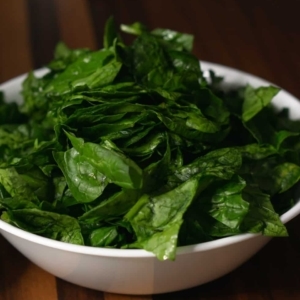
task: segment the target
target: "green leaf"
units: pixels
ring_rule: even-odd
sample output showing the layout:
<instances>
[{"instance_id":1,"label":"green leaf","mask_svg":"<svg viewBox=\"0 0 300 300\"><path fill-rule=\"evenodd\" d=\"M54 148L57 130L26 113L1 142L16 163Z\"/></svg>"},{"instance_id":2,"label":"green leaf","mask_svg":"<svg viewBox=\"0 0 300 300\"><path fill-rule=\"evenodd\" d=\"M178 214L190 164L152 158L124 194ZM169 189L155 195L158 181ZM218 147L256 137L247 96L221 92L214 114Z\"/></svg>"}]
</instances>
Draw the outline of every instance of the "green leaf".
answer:
<instances>
[{"instance_id":1,"label":"green leaf","mask_svg":"<svg viewBox=\"0 0 300 300\"><path fill-rule=\"evenodd\" d=\"M141 35L142 33L147 31L146 26L139 22L136 22L130 25L122 24L121 23L120 29L124 32L131 34L137 35Z\"/></svg>"},{"instance_id":2,"label":"green leaf","mask_svg":"<svg viewBox=\"0 0 300 300\"><path fill-rule=\"evenodd\" d=\"M70 92L72 86L77 85L75 83L81 82L81 86L86 79L90 84L97 80L93 79L93 74L95 73L99 74L102 67L113 58L113 54L111 51L103 49L92 53L88 53L81 56L67 67L64 71L54 78L47 86L44 93L58 94L62 94Z\"/></svg>"},{"instance_id":3,"label":"green leaf","mask_svg":"<svg viewBox=\"0 0 300 300\"><path fill-rule=\"evenodd\" d=\"M212 118L212 119L220 124L226 124L229 122L229 118L230 114L223 100L218 97L210 90L206 88L203 88L197 92L196 97L196 105L200 107L200 108L206 116Z\"/></svg>"},{"instance_id":4,"label":"green leaf","mask_svg":"<svg viewBox=\"0 0 300 300\"><path fill-rule=\"evenodd\" d=\"M244 122L246 122L250 120L260 111L270 103L274 96L278 93L280 89L276 87L272 86L266 87L262 87L255 89L249 85L247 85L245 92L245 98L242 109L242 118Z\"/></svg>"},{"instance_id":5,"label":"green leaf","mask_svg":"<svg viewBox=\"0 0 300 300\"><path fill-rule=\"evenodd\" d=\"M292 163L290 163L286 162L275 167L272 171L271 175L273 180L274 180L274 184L276 188L279 193L282 193L288 190L300 181L300 167Z\"/></svg>"},{"instance_id":6,"label":"green leaf","mask_svg":"<svg viewBox=\"0 0 300 300\"><path fill-rule=\"evenodd\" d=\"M46 200L52 194L49 194L49 186L47 178L39 170L34 168L27 170L22 174L19 170L19 172L14 168L8 168L4 169L0 169L0 183L11 196L25 199L31 201L36 202L36 195Z\"/></svg>"},{"instance_id":7,"label":"green leaf","mask_svg":"<svg viewBox=\"0 0 300 300\"><path fill-rule=\"evenodd\" d=\"M26 119L26 117L19 112L19 109L16 103L0 104L0 125L7 124L19 124L25 121Z\"/></svg>"},{"instance_id":8,"label":"green leaf","mask_svg":"<svg viewBox=\"0 0 300 300\"><path fill-rule=\"evenodd\" d=\"M262 111L259 113L249 121L243 124L245 127L252 135L257 141L261 145L265 144L269 144L274 146L278 150L280 149L284 141L291 137L300 135L298 134L300 133L283 130L277 131L274 125L270 122L269 117L267 111Z\"/></svg>"},{"instance_id":9,"label":"green leaf","mask_svg":"<svg viewBox=\"0 0 300 300\"><path fill-rule=\"evenodd\" d=\"M240 177L236 177L216 190L216 191L212 196L205 200L200 200L205 203L203 203L205 211L212 217L227 226L234 229L238 227L243 220L249 209L249 204L243 200L242 192L246 185L246 182Z\"/></svg>"},{"instance_id":10,"label":"green leaf","mask_svg":"<svg viewBox=\"0 0 300 300\"><path fill-rule=\"evenodd\" d=\"M273 146L269 145L250 144L240 147L238 147L238 149L241 153L243 158L248 159L254 160L258 160L263 159L272 155L274 155L278 153L276 149Z\"/></svg>"},{"instance_id":11,"label":"green leaf","mask_svg":"<svg viewBox=\"0 0 300 300\"><path fill-rule=\"evenodd\" d=\"M136 77L141 80L145 82L152 82L153 85L160 84L165 81L159 81L164 80L169 77L168 71L170 67L166 54L163 48L159 43L156 38L148 34L144 33L134 41L133 48L133 59L132 63L134 72ZM154 71L155 73L150 74Z\"/></svg>"},{"instance_id":12,"label":"green leaf","mask_svg":"<svg viewBox=\"0 0 300 300\"><path fill-rule=\"evenodd\" d=\"M115 22L113 17L110 17L106 22L104 31L104 40L103 42L104 48L108 49L113 46L114 40L119 38Z\"/></svg>"},{"instance_id":13,"label":"green leaf","mask_svg":"<svg viewBox=\"0 0 300 300\"><path fill-rule=\"evenodd\" d=\"M70 134L66 133L72 144L74 148L78 151L80 155L84 157L90 164L114 183L122 187L130 189L138 189L142 187L142 170L130 159L121 153L111 150L97 144L91 143L86 143L81 139L79 139L74 136Z\"/></svg>"},{"instance_id":14,"label":"green leaf","mask_svg":"<svg viewBox=\"0 0 300 300\"><path fill-rule=\"evenodd\" d=\"M152 154L155 150L161 143L165 141L165 136L164 132L159 132L159 133L149 136L145 142L138 146L137 144L134 148L128 148L124 149L124 151L127 155L128 154L135 156L143 156L147 155Z\"/></svg>"},{"instance_id":15,"label":"green leaf","mask_svg":"<svg viewBox=\"0 0 300 300\"><path fill-rule=\"evenodd\" d=\"M30 115L32 119L36 119L40 121L44 118L46 109L48 108L47 100L45 96L42 92L45 87L45 83L43 79L35 77L34 72L29 72L28 76L24 81L22 85L22 94L24 98L24 102L20 108L21 112Z\"/></svg>"},{"instance_id":16,"label":"green leaf","mask_svg":"<svg viewBox=\"0 0 300 300\"><path fill-rule=\"evenodd\" d=\"M124 189L114 194L108 199L103 201L98 205L94 207L88 211L79 218L80 221L85 221L91 219L98 222L103 220L121 216L128 212L128 211L136 202L140 196L140 191L136 190L126 190Z\"/></svg>"},{"instance_id":17,"label":"green leaf","mask_svg":"<svg viewBox=\"0 0 300 300\"><path fill-rule=\"evenodd\" d=\"M277 213L275 212L270 200L270 196L262 193L259 189L254 186L247 186L243 192L243 199L249 203L249 211L241 225L241 230L245 232L249 232L256 233L260 232L267 236L286 236L288 235L287 231L285 227L282 223Z\"/></svg>"},{"instance_id":18,"label":"green leaf","mask_svg":"<svg viewBox=\"0 0 300 300\"><path fill-rule=\"evenodd\" d=\"M76 219L66 215L62 215L51 212L45 212L34 208L32 209L24 209L14 210L8 211L9 218L11 223L22 229L32 232L36 234L56 240L60 241L75 244L82 245L84 244L83 239L81 233L80 227Z\"/></svg>"},{"instance_id":19,"label":"green leaf","mask_svg":"<svg viewBox=\"0 0 300 300\"><path fill-rule=\"evenodd\" d=\"M89 243L91 246L98 247L105 247L113 245L118 239L119 235L119 234L115 226L108 226L110 227L105 227L99 228L91 232L89 236Z\"/></svg>"},{"instance_id":20,"label":"green leaf","mask_svg":"<svg viewBox=\"0 0 300 300\"><path fill-rule=\"evenodd\" d=\"M30 201L18 198L1 198L1 195L0 198L0 205L1 205L7 209L12 210L18 209L33 208L37 208L38 210L38 206L32 202Z\"/></svg>"},{"instance_id":21,"label":"green leaf","mask_svg":"<svg viewBox=\"0 0 300 300\"><path fill-rule=\"evenodd\" d=\"M68 48L67 45L62 42L59 42L56 47L55 49L54 56L54 60L53 60L46 66L49 68L53 71L56 72L62 72L69 65L78 59L79 57L91 52L90 50L85 48L79 49L75 49L73 50Z\"/></svg>"},{"instance_id":22,"label":"green leaf","mask_svg":"<svg viewBox=\"0 0 300 300\"><path fill-rule=\"evenodd\" d=\"M66 179L68 186L71 190L72 194L78 203L83 203L90 202L94 200L100 196L108 183L107 177L100 172L92 165L88 161L85 157L81 155L73 148L65 152L58 152L52 153L58 165L62 171Z\"/></svg>"},{"instance_id":23,"label":"green leaf","mask_svg":"<svg viewBox=\"0 0 300 300\"><path fill-rule=\"evenodd\" d=\"M96 70L90 75L86 77L78 79L72 82L71 83L71 87L74 89L81 89L86 87L90 89L93 89L101 87L107 85L111 84L115 79L119 72L122 66L122 64L121 63L114 60L111 61L111 62Z\"/></svg>"},{"instance_id":24,"label":"green leaf","mask_svg":"<svg viewBox=\"0 0 300 300\"><path fill-rule=\"evenodd\" d=\"M168 47L172 47L172 49L181 51L183 50L188 51L192 51L194 38L193 35L188 34L184 33L180 33L172 30L158 28L150 32L154 35L162 39L163 41L167 42L166 45Z\"/></svg>"},{"instance_id":25,"label":"green leaf","mask_svg":"<svg viewBox=\"0 0 300 300\"><path fill-rule=\"evenodd\" d=\"M153 197L146 195L142 196L125 217L131 224L137 236L137 242L136 246L142 247L146 250L154 252L158 259L162 260L169 259L174 260L175 257L178 233L182 222L183 215L193 200L198 194L200 190L205 188L210 181L208 178L202 179L202 181L197 178L193 178L174 189L164 194Z\"/></svg>"},{"instance_id":26,"label":"green leaf","mask_svg":"<svg viewBox=\"0 0 300 300\"><path fill-rule=\"evenodd\" d=\"M201 174L205 173L215 177L223 179L228 180L235 174L242 164L242 160L240 152L236 149L232 148L224 148L222 149L214 150L203 156L196 159L191 163L183 166L177 170L175 170L174 174L169 177L169 184L174 185L172 184L180 182L184 182L189 179L193 176L197 174Z\"/></svg>"}]
</instances>

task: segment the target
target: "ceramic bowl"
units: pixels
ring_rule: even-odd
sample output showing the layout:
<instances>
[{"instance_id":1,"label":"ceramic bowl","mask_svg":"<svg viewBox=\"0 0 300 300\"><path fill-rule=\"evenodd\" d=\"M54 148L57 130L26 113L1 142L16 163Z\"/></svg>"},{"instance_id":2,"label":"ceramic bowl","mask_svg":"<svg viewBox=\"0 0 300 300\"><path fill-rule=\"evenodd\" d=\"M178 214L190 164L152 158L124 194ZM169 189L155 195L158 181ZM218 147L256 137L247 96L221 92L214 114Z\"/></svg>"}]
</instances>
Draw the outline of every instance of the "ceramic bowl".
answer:
<instances>
[{"instance_id":1,"label":"ceramic bowl","mask_svg":"<svg viewBox=\"0 0 300 300\"><path fill-rule=\"evenodd\" d=\"M220 239L215 241L178 248L177 256L175 261L158 261L154 255L143 250L93 248L93 247L74 245L48 239L21 230L0 220L0 232L11 244L30 260L41 268L58 277L78 285L93 289L115 293L128 294L150 294L170 292L189 288L209 282L230 272L245 262L266 244L271 238L255 234L246 234ZM219 75L224 76L226 80L226 87L248 83L254 86L268 85L270 83L262 79L234 69L211 63L202 62L202 70L212 69ZM274 99L273 103L278 107L289 107L293 119L300 119L300 102L290 94L282 90ZM4 91L9 101L21 101L19 93L24 76L20 76L1 85L0 90ZM286 223L300 213L300 201L281 217L281 220ZM42 75L46 70L39 70L35 74Z\"/></svg>"}]
</instances>

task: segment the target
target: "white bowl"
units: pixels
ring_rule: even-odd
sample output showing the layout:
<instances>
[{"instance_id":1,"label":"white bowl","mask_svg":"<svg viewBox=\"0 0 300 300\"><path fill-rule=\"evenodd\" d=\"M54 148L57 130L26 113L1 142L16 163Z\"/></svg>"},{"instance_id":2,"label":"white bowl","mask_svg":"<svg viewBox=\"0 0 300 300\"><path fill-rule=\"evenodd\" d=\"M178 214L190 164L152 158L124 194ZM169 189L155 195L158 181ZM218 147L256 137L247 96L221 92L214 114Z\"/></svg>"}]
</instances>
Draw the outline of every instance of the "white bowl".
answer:
<instances>
[{"instance_id":1,"label":"white bowl","mask_svg":"<svg viewBox=\"0 0 300 300\"><path fill-rule=\"evenodd\" d=\"M271 238L255 234L244 234L195 245L179 247L177 254L176 261L158 261L154 255L143 250L129 250L97 248L74 245L48 239L23 231L0 220L0 232L10 243L31 261L43 269L56 276L72 283L97 290L125 294L149 294L162 293L185 289L206 283L230 272L246 261L266 244ZM226 84L230 86L249 83L254 86L267 85L271 83L259 78L234 69L211 63L202 62L202 70L213 69L217 74L225 77ZM281 91L275 98L273 103L279 107L289 107L291 111L291 118L300 118L300 104L297 99L285 91ZM4 91L8 100L15 100L20 101L20 86L25 76L20 76L1 85L0 90ZM286 223L300 213L300 201L281 217L281 220ZM41 75L46 70L39 70L36 74Z\"/></svg>"}]
</instances>

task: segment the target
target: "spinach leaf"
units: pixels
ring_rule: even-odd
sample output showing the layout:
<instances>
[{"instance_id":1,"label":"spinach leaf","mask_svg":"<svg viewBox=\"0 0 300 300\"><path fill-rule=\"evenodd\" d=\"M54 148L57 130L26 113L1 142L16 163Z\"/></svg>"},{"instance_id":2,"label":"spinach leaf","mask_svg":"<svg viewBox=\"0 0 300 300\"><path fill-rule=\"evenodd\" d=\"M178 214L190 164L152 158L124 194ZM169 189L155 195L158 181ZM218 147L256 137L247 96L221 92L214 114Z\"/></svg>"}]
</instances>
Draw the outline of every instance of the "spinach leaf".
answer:
<instances>
[{"instance_id":1,"label":"spinach leaf","mask_svg":"<svg viewBox=\"0 0 300 300\"><path fill-rule=\"evenodd\" d=\"M68 186L71 190L72 194L79 204L80 203L91 202L100 196L108 183L106 176L101 173L92 165L88 161L85 157L80 155L74 148L72 148L65 152L57 152L53 154L56 161L58 165L62 171L66 179Z\"/></svg>"},{"instance_id":2,"label":"spinach leaf","mask_svg":"<svg viewBox=\"0 0 300 300\"><path fill-rule=\"evenodd\" d=\"M50 238L56 240L69 243L82 245L84 244L79 225L76 219L66 215L62 215L50 212L46 212L33 208L31 209L27 209L9 210L8 212L9 222L15 225L20 228L42 236Z\"/></svg>"},{"instance_id":3,"label":"spinach leaf","mask_svg":"<svg viewBox=\"0 0 300 300\"><path fill-rule=\"evenodd\" d=\"M89 82L93 82L93 74L99 74L102 67L113 58L113 54L111 51L103 49L95 52L89 53L85 55L81 56L67 67L63 72L58 74L45 88L45 93L58 94L62 94L70 92L72 88L84 84L85 80L84 77ZM94 75L95 77L98 75Z\"/></svg>"},{"instance_id":4,"label":"spinach leaf","mask_svg":"<svg viewBox=\"0 0 300 300\"><path fill-rule=\"evenodd\" d=\"M113 46L115 40L120 38L119 37L118 32L113 17L110 17L106 22L105 27L104 40L103 42L104 48L108 49Z\"/></svg>"},{"instance_id":5,"label":"spinach leaf","mask_svg":"<svg viewBox=\"0 0 300 300\"><path fill-rule=\"evenodd\" d=\"M256 114L269 104L273 98L279 91L280 90L276 87L272 86L266 87L262 87L255 89L249 85L247 85L245 92L245 98L242 109L242 117L244 122L246 122L253 118Z\"/></svg>"},{"instance_id":6,"label":"spinach leaf","mask_svg":"<svg viewBox=\"0 0 300 300\"><path fill-rule=\"evenodd\" d=\"M7 192L13 197L19 197L31 201L36 202L36 197L38 196L42 199L47 199L49 195L49 189L48 180L42 173L42 172L35 168L30 168L23 173L19 169L19 173L15 168L11 167L12 168L0 169L0 182Z\"/></svg>"},{"instance_id":7,"label":"spinach leaf","mask_svg":"<svg viewBox=\"0 0 300 300\"><path fill-rule=\"evenodd\" d=\"M125 217L131 224L137 236L137 242L132 245L136 247L141 247L147 250L155 253L160 260L170 259L174 260L175 258L176 249L178 234L182 221L183 215L191 203L200 192L203 189L211 182L211 177L204 177L200 179L196 178L191 178L176 188L166 193L154 197L144 194L138 201L125 216Z\"/></svg>"},{"instance_id":8,"label":"spinach leaf","mask_svg":"<svg viewBox=\"0 0 300 300\"><path fill-rule=\"evenodd\" d=\"M254 233L261 232L265 235L270 236L286 236L288 235L287 231L285 227L282 223L277 213L275 212L270 200L270 196L261 192L257 187L253 186L247 186L243 192L243 199L249 203L249 211L242 223L241 226L242 231L246 232L250 232Z\"/></svg>"},{"instance_id":9,"label":"spinach leaf","mask_svg":"<svg viewBox=\"0 0 300 300\"><path fill-rule=\"evenodd\" d=\"M67 47L67 45L62 42L59 42L56 47L54 53L54 60L53 60L46 66L49 68L54 72L62 72L67 66L75 61L81 56L91 52L89 49L81 48L83 49L74 49L74 50Z\"/></svg>"},{"instance_id":10,"label":"spinach leaf","mask_svg":"<svg viewBox=\"0 0 300 300\"><path fill-rule=\"evenodd\" d=\"M136 190L130 190L122 189L121 191L116 193L109 198L103 201L98 205L89 210L85 213L79 218L80 221L84 221L91 220L99 222L111 218L121 216L128 212L128 211L136 202L140 196L140 192Z\"/></svg>"},{"instance_id":11,"label":"spinach leaf","mask_svg":"<svg viewBox=\"0 0 300 300\"><path fill-rule=\"evenodd\" d=\"M137 35L141 35L142 33L147 31L147 29L145 25L139 22L136 22L130 25L122 24L121 25L120 27L122 31L127 33Z\"/></svg>"},{"instance_id":12,"label":"spinach leaf","mask_svg":"<svg viewBox=\"0 0 300 300\"><path fill-rule=\"evenodd\" d=\"M164 29L158 28L150 32L154 35L162 39L165 43L166 47L170 47L174 50L181 51L185 50L186 51L192 51L193 43L194 38L193 35L182 33L177 32L169 29Z\"/></svg>"},{"instance_id":13,"label":"spinach leaf","mask_svg":"<svg viewBox=\"0 0 300 300\"><path fill-rule=\"evenodd\" d=\"M23 89L22 90L22 94L24 98L24 101L20 109L24 114L30 115L31 119L39 121L42 121L45 116L46 112L48 108L48 102L46 96L40 91L44 91L45 87L45 81L41 78L36 78L32 71L30 72L27 77L24 81L22 85Z\"/></svg>"},{"instance_id":14,"label":"spinach leaf","mask_svg":"<svg viewBox=\"0 0 300 300\"><path fill-rule=\"evenodd\" d=\"M157 85L161 85L161 83L167 81L170 75L169 71L170 69L170 64L167 59L167 55L163 48L155 38L149 34L143 33L134 41L132 51L132 65L133 71L137 79L138 79L143 83L154 87Z\"/></svg>"},{"instance_id":15,"label":"spinach leaf","mask_svg":"<svg viewBox=\"0 0 300 300\"><path fill-rule=\"evenodd\" d=\"M242 192L246 185L246 182L240 177L236 177L216 190L214 194L208 199L199 199L202 203L204 211L212 217L221 223L229 227L234 229L239 227L243 220L249 209L249 204L244 200L242 196Z\"/></svg>"},{"instance_id":16,"label":"spinach leaf","mask_svg":"<svg viewBox=\"0 0 300 300\"><path fill-rule=\"evenodd\" d=\"M288 190L296 184L300 179L300 166L298 166L294 164L286 162L277 166L273 169L272 176L273 181L274 179L274 184L275 190L277 187L278 193L282 193Z\"/></svg>"},{"instance_id":17,"label":"spinach leaf","mask_svg":"<svg viewBox=\"0 0 300 300\"><path fill-rule=\"evenodd\" d=\"M86 143L81 139L77 138L69 133L66 133L68 137L72 143L73 147L78 151L81 156L95 168L100 172L104 174L109 179L116 184L122 187L132 189L137 189L142 187L142 170L130 159L121 153L108 149L100 145L92 143Z\"/></svg>"},{"instance_id":18,"label":"spinach leaf","mask_svg":"<svg viewBox=\"0 0 300 300\"><path fill-rule=\"evenodd\" d=\"M108 227L102 227L94 230L90 233L89 238L89 243L91 246L98 247L107 247L111 245L112 244L116 243L116 239L117 241L119 237L119 234L115 226L110 226Z\"/></svg>"},{"instance_id":19,"label":"spinach leaf","mask_svg":"<svg viewBox=\"0 0 300 300\"><path fill-rule=\"evenodd\" d=\"M0 125L7 124L18 124L22 123L26 120L26 116L25 116L22 114L20 112L16 103L8 103L10 104L2 103L0 101Z\"/></svg>"},{"instance_id":20,"label":"spinach leaf","mask_svg":"<svg viewBox=\"0 0 300 300\"><path fill-rule=\"evenodd\" d=\"M204 156L198 158L188 165L183 166L177 170L175 170L174 174L169 177L169 184L173 185L173 184L177 182L184 182L189 179L193 176L197 174L201 174L206 173L212 176L223 179L227 180L231 178L238 170L242 164L242 160L239 151L233 148L225 148L216 150L210 152Z\"/></svg>"}]
</instances>

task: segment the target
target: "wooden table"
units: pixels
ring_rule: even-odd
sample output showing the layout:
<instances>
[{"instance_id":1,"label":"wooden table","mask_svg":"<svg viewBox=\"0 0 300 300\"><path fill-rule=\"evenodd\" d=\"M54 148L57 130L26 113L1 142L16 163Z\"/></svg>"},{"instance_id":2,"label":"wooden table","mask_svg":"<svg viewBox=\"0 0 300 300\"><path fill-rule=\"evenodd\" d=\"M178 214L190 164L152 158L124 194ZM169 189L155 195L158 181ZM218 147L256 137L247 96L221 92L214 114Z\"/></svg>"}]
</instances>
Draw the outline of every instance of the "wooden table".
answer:
<instances>
[{"instance_id":1,"label":"wooden table","mask_svg":"<svg viewBox=\"0 0 300 300\"><path fill-rule=\"evenodd\" d=\"M110 15L114 15L118 23L132 23L138 20L147 24L150 28L163 27L194 34L195 38L194 52L200 59L230 66L255 74L273 82L300 98L300 26L299 15L300 1L294 0L187 0L183 1L169 0L8 0L0 0L0 83L31 69L41 67L51 59L54 46L59 40L63 40L71 47L89 47L95 49L102 46L103 25ZM84 300L102 299L109 300L135 300L200 299L206 300L227 299L259 300L264 299L277 300L300 299L300 216L288 224L290 238L274 239L263 250L241 267L225 277L197 288L170 294L150 296L129 296L117 295L95 291L76 286L54 277L31 263L0 237L0 300L69 300L73 299Z\"/></svg>"}]
</instances>

